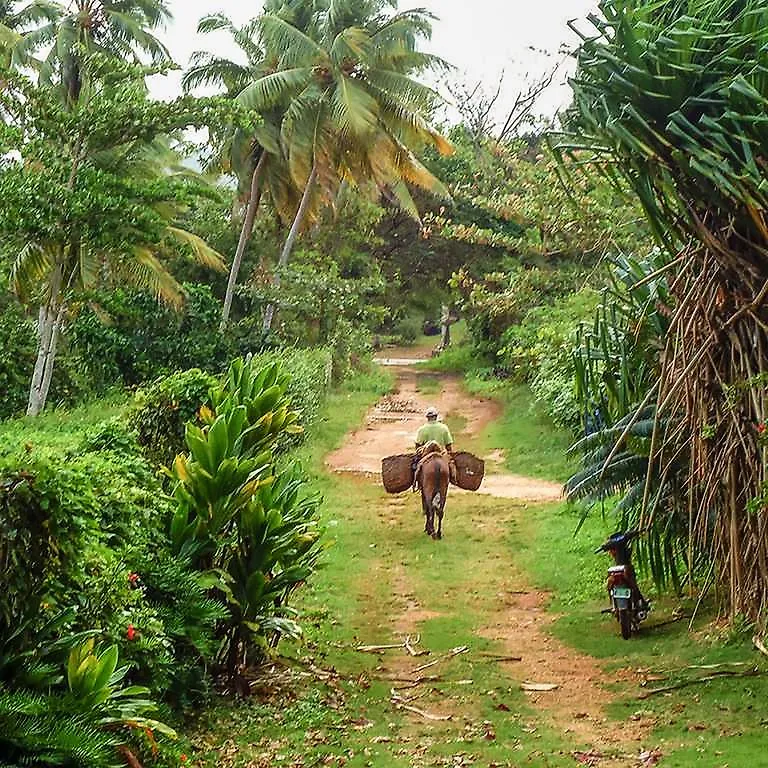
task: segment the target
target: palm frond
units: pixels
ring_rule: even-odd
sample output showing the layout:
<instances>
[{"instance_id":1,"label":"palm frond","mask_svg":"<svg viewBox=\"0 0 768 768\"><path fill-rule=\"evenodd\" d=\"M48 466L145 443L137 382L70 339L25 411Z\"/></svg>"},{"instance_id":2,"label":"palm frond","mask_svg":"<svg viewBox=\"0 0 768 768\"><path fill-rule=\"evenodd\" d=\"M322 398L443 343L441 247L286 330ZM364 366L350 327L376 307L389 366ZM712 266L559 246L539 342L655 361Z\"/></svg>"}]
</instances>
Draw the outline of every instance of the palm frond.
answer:
<instances>
[{"instance_id":1,"label":"palm frond","mask_svg":"<svg viewBox=\"0 0 768 768\"><path fill-rule=\"evenodd\" d=\"M30 295L39 290L40 286L52 272L55 264L55 256L51 249L37 242L28 242L21 250L12 264L10 280L15 292L21 299L27 299Z\"/></svg>"},{"instance_id":2,"label":"palm frond","mask_svg":"<svg viewBox=\"0 0 768 768\"><path fill-rule=\"evenodd\" d=\"M237 101L248 110L263 111L268 110L278 105L287 103L303 91L312 80L312 73L310 69L302 67L292 69L282 70L260 78L246 87L237 97Z\"/></svg>"},{"instance_id":3,"label":"palm frond","mask_svg":"<svg viewBox=\"0 0 768 768\"><path fill-rule=\"evenodd\" d=\"M125 258L114 262L112 268L117 278L123 280L133 287L150 292L159 300L167 303L176 308L180 308L183 304L183 294L180 285L149 248L142 246L134 246L131 250L129 258Z\"/></svg>"},{"instance_id":4,"label":"palm frond","mask_svg":"<svg viewBox=\"0 0 768 768\"><path fill-rule=\"evenodd\" d=\"M358 83L352 78L341 75L338 80L333 91L332 102L332 116L342 136L352 135L358 140L364 141L373 134L378 125L378 105L375 99Z\"/></svg>"},{"instance_id":5,"label":"palm frond","mask_svg":"<svg viewBox=\"0 0 768 768\"><path fill-rule=\"evenodd\" d=\"M279 52L282 67L289 69L322 63L327 56L324 50L310 37L295 26L275 14L266 14L259 18L259 24L267 50Z\"/></svg>"},{"instance_id":6,"label":"palm frond","mask_svg":"<svg viewBox=\"0 0 768 768\"><path fill-rule=\"evenodd\" d=\"M220 272L225 271L225 259L219 252L212 248L200 237L186 230L175 227L169 226L167 231L170 238L189 247L197 262L202 265Z\"/></svg>"}]
</instances>

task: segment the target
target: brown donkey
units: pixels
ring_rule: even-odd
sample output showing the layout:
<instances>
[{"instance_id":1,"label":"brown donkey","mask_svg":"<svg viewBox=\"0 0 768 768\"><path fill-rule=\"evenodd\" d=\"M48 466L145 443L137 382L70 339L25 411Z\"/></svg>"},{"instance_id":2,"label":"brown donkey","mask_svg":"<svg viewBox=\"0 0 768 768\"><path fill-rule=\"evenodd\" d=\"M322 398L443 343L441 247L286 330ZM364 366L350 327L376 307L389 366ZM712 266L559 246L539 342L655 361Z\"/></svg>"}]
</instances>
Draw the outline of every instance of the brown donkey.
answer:
<instances>
[{"instance_id":1,"label":"brown donkey","mask_svg":"<svg viewBox=\"0 0 768 768\"><path fill-rule=\"evenodd\" d=\"M449 464L447 459L441 452L428 452L419 463L416 476L421 492L422 505L425 517L425 532L435 539L440 539L442 535L442 523L447 496L449 480ZM435 531L435 514L438 519L438 527Z\"/></svg>"}]
</instances>

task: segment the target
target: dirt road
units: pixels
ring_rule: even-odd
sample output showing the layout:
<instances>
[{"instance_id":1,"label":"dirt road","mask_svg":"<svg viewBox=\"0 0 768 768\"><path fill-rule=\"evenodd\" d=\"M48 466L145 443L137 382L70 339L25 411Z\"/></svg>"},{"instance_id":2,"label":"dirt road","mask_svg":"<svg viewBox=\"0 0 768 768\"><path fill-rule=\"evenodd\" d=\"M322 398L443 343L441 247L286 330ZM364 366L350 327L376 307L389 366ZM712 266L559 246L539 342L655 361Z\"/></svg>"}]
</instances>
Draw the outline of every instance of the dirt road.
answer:
<instances>
[{"instance_id":1,"label":"dirt road","mask_svg":"<svg viewBox=\"0 0 768 768\"><path fill-rule=\"evenodd\" d=\"M434 405L449 424L458 420L462 427L455 436L457 449L472 443L501 412L500 405L491 399L468 396L457 378L445 376L439 378L418 373L400 353L392 366L398 378L395 391L378 402L367 415L364 425L352 433L342 447L328 456L327 466L337 472L350 472L374 475L380 474L381 457L411 451L416 432L424 421L424 412L429 405ZM551 501L561 498L562 489L559 484L506 473L500 469L505 457L499 450L483 456L489 471L478 493L504 498L535 501ZM439 381L439 391L420 392L420 379L433 385ZM452 487L451 494L464 492Z\"/></svg>"},{"instance_id":2,"label":"dirt road","mask_svg":"<svg viewBox=\"0 0 768 768\"><path fill-rule=\"evenodd\" d=\"M545 609L549 595L531 588L504 543L509 531L524 512L525 502L553 502L561 497L561 485L503 473L503 455L496 451L485 456L488 473L481 490L485 497L450 490L446 523L446 541L434 544L450 551L459 536L471 562L464 563L465 575L452 573L455 582L446 608L446 594L418 586L424 578L417 563L394 547L371 560L372 578L387 580L396 610L384 619L378 634L384 642L419 633L429 621L472 614L477 617L471 632L478 640L492 641L500 656L515 660L499 663L499 674L519 688L529 683L551 685L551 690L528 690L524 695L538 714L540 725L554 730L572 749L577 764L579 755L586 755L582 764L606 767L636 765L650 726L640 718L619 725L606 719L605 710L613 696L604 685L606 677L593 658L577 653L552 636L549 629L556 617ZM349 435L344 445L326 458L328 467L336 472L370 476L377 483L381 457L409 450L427 405L435 405L449 424L454 421L457 447L475 444L487 425L501 414L498 404L491 400L469 396L455 377L432 377L426 380L399 354L393 367L397 376L397 390L375 405L360 428ZM380 530L392 542L406 536L405 527L418 529L418 501L407 494L389 498L382 493L376 521L371 523L372 534ZM423 693L418 706L454 720L462 713L462 697ZM386 670L397 675L414 662L405 650L387 656ZM611 683L632 679L634 674L630 670L611 673ZM414 713L414 729L425 729L424 718ZM590 763L590 751L601 757Z\"/></svg>"}]
</instances>

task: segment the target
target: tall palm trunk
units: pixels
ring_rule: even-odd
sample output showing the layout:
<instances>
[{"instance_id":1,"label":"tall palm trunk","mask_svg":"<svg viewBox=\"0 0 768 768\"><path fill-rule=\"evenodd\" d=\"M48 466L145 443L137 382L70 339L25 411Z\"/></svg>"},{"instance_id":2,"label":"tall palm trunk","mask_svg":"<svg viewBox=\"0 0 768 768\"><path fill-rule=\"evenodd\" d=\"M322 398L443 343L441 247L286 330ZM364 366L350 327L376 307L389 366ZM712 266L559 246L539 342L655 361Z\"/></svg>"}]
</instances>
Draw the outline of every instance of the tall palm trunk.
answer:
<instances>
[{"instance_id":1,"label":"tall palm trunk","mask_svg":"<svg viewBox=\"0 0 768 768\"><path fill-rule=\"evenodd\" d=\"M219 329L222 333L226 328L229 319L234 292L243 257L252 232L261 197L261 179L267 156L267 152L262 149L261 155L252 175L249 200L245 216L242 225L239 241L230 271L224 301Z\"/></svg>"},{"instance_id":2,"label":"tall palm trunk","mask_svg":"<svg viewBox=\"0 0 768 768\"><path fill-rule=\"evenodd\" d=\"M50 295L47 303L41 306L39 312L37 333L38 339L38 352L32 378L28 400L27 415L36 416L42 411L45 406L51 382L58 338L64 313L64 307L60 300L63 270L60 264L52 274Z\"/></svg>"},{"instance_id":3,"label":"tall palm trunk","mask_svg":"<svg viewBox=\"0 0 768 768\"><path fill-rule=\"evenodd\" d=\"M53 270L50 280L50 292L47 303L41 306L39 312L37 333L38 339L38 352L31 382L26 415L37 416L45 406L51 383L58 339L66 307L62 288L69 289L63 284L64 276L64 248L58 253L59 261ZM81 137L76 140L73 150L72 165L66 189L70 192L74 190L77 174L83 158L83 142ZM77 247L75 242L77 238L73 237L72 248Z\"/></svg>"},{"instance_id":4,"label":"tall palm trunk","mask_svg":"<svg viewBox=\"0 0 768 768\"><path fill-rule=\"evenodd\" d=\"M306 184L298 210L279 258L273 283L276 288L280 288L280 271L286 266L309 207L317 176L317 166L313 164L312 170ZM275 311L275 303L270 303L266 308L263 321L263 332L268 333L271 329Z\"/></svg>"}]
</instances>

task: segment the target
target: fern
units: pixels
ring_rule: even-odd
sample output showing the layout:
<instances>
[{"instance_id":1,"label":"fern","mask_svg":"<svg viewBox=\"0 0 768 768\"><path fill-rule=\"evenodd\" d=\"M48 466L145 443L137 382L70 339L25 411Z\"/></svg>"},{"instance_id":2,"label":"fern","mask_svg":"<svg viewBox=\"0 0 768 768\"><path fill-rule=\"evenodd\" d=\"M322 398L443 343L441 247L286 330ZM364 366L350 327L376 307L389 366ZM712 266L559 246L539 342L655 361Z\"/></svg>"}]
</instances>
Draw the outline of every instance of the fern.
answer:
<instances>
[{"instance_id":1,"label":"fern","mask_svg":"<svg viewBox=\"0 0 768 768\"><path fill-rule=\"evenodd\" d=\"M64 710L64 699L51 695L46 696L22 690L0 693L0 752L9 765L60 766L70 766L74 768L112 768L117 765L116 750L119 740L102 730L85 715L74 715Z\"/></svg>"}]
</instances>

